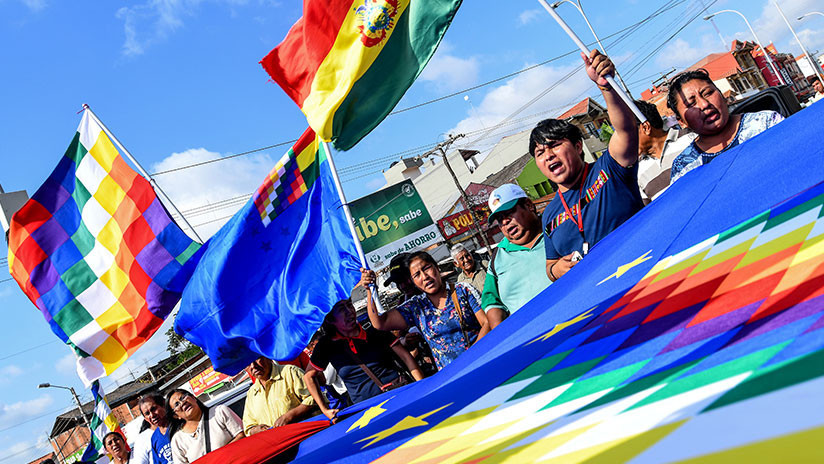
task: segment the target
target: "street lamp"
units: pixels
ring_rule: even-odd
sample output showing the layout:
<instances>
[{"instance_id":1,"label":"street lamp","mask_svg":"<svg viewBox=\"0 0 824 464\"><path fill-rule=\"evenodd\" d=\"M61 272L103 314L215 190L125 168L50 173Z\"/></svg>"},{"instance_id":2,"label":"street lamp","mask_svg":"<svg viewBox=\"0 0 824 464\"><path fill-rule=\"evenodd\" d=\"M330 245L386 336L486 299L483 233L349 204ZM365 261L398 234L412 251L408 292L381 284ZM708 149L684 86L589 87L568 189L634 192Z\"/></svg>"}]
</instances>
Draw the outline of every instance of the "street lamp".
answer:
<instances>
[{"instance_id":1,"label":"street lamp","mask_svg":"<svg viewBox=\"0 0 824 464\"><path fill-rule=\"evenodd\" d=\"M800 21L804 18L811 15L819 15L824 16L824 13L816 11L811 11L813 12L809 12L798 17L797 20Z\"/></svg>"},{"instance_id":2,"label":"street lamp","mask_svg":"<svg viewBox=\"0 0 824 464\"><path fill-rule=\"evenodd\" d=\"M603 54L608 56L608 53L595 32L582 8L580 0L576 0L577 3L570 0L559 0L552 4L550 8L557 9L562 3L568 3L577 9L584 19ZM631 96L631 94L626 84L616 69L615 74L627 94Z\"/></svg>"},{"instance_id":3,"label":"street lamp","mask_svg":"<svg viewBox=\"0 0 824 464\"><path fill-rule=\"evenodd\" d=\"M773 0L773 2L780 14L780 15L792 33L795 39L801 48L813 70L819 78L822 83L824 83L824 76L822 76L820 68L814 61L800 40L795 31L786 17L783 12L777 1L778 0Z\"/></svg>"},{"instance_id":4,"label":"street lamp","mask_svg":"<svg viewBox=\"0 0 824 464\"><path fill-rule=\"evenodd\" d=\"M72 387L68 387L56 385L53 385L49 383L42 383L38 385L38 388L56 388L65 389L70 391L77 406L84 423L87 428L91 431L91 428L88 420L82 409L82 404L78 396L75 391Z\"/></svg>"},{"instance_id":5,"label":"street lamp","mask_svg":"<svg viewBox=\"0 0 824 464\"><path fill-rule=\"evenodd\" d=\"M707 21L718 14L726 12L733 13L737 14L743 19L747 26L750 30L756 42L759 46L764 54L770 67L772 71L778 78L781 83L786 85L782 75L778 72L768 52L764 48L755 32L751 26L749 22L743 14L736 10L721 10L714 13L706 16L702 19L707 20Z\"/></svg>"}]
</instances>

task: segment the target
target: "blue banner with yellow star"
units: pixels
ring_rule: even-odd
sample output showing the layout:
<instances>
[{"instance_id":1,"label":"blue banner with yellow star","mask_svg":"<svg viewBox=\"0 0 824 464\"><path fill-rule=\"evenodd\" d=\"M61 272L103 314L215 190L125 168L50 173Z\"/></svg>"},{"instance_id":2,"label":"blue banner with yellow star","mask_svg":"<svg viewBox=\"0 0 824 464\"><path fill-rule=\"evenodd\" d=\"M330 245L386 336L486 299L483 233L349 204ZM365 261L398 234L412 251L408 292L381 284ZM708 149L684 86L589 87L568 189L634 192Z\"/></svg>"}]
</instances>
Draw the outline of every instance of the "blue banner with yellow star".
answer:
<instances>
[{"instance_id":1,"label":"blue banner with yellow star","mask_svg":"<svg viewBox=\"0 0 824 464\"><path fill-rule=\"evenodd\" d=\"M217 371L234 375L260 355L276 360L289 360L298 356L309 341L334 303L349 296L360 275L356 250L332 177L324 146L310 128L303 135L275 166L249 201L204 245L201 259L184 291L179 312L175 320L175 330L207 353Z\"/></svg>"},{"instance_id":2,"label":"blue banner with yellow star","mask_svg":"<svg viewBox=\"0 0 824 464\"><path fill-rule=\"evenodd\" d=\"M820 444L824 431L824 315L824 146L817 142L824 104L815 104L682 178L660 197L593 248L584 260L443 370L429 378L379 396L340 413L344 420L301 443L295 462L457 463L516 462L821 462L824 458Z\"/></svg>"}]
</instances>

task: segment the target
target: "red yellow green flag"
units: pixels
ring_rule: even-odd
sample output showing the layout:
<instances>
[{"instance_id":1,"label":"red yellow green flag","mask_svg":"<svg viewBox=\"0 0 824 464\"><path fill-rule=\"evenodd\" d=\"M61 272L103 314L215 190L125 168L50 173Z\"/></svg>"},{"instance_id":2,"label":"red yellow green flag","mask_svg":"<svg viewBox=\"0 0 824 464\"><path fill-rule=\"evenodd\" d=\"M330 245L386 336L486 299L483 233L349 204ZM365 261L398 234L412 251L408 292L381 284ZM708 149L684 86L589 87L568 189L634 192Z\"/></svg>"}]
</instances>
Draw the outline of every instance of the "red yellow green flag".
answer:
<instances>
[{"instance_id":1,"label":"red yellow green flag","mask_svg":"<svg viewBox=\"0 0 824 464\"><path fill-rule=\"evenodd\" d=\"M431 58L462 0L304 0L304 15L291 29L286 38L261 61L265 70L301 108L315 132L325 141L332 141L336 149L346 150L352 147L382 121L394 107Z\"/></svg>"}]
</instances>

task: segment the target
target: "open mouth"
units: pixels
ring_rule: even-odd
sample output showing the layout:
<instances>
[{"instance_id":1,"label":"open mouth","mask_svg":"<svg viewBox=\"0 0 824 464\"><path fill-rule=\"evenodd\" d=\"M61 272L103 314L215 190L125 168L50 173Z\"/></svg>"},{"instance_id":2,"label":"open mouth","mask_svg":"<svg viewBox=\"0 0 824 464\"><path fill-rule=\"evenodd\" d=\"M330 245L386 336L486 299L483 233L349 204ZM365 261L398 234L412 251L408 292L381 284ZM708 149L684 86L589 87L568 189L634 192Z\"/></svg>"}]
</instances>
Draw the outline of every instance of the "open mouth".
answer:
<instances>
[{"instance_id":1,"label":"open mouth","mask_svg":"<svg viewBox=\"0 0 824 464\"><path fill-rule=\"evenodd\" d=\"M555 163L551 163L548 167L549 170L552 174L557 175L561 172L563 168L563 164L560 162L553 162Z\"/></svg>"}]
</instances>

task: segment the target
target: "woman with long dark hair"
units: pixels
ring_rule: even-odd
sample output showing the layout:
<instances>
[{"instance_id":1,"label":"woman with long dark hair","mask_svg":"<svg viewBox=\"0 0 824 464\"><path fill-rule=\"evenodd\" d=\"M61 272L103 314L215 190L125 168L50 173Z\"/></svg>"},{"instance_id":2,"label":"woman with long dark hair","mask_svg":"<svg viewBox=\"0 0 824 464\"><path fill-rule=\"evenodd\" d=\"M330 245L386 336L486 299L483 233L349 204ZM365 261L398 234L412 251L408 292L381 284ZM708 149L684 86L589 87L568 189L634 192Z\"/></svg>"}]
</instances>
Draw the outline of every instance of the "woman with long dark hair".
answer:
<instances>
[{"instance_id":1,"label":"woman with long dark hair","mask_svg":"<svg viewBox=\"0 0 824 464\"><path fill-rule=\"evenodd\" d=\"M398 357L410 372L415 381L423 378L423 374L414 359L393 334L372 328L363 329L357 320L351 300L347 299L336 303L327 315L322 326L322 334L313 350L309 366L304 377L308 389L323 413L334 423L339 409L328 405L319 388L319 383L323 376L323 372L330 363L334 366L345 385L352 402L356 403L372 397L407 382L394 361L394 355Z\"/></svg>"},{"instance_id":2,"label":"woman with long dark hair","mask_svg":"<svg viewBox=\"0 0 824 464\"><path fill-rule=\"evenodd\" d=\"M672 161L671 180L674 182L691 170L710 162L717 156L755 136L784 120L782 115L774 111L764 111L740 114L730 114L726 99L710 77L708 72L702 68L681 73L670 81L667 105L676 115L677 119L698 135L688 147Z\"/></svg>"},{"instance_id":3,"label":"woman with long dark hair","mask_svg":"<svg viewBox=\"0 0 824 464\"><path fill-rule=\"evenodd\" d=\"M405 260L405 266L408 270L413 284L424 293L409 298L397 308L379 315L369 293L367 299L367 308L370 320L375 328L382 330L400 330L413 327L418 327L431 348L439 369L445 367L489 331L488 321L480 305L481 297L475 288L465 283L458 283L452 286L443 279L435 261L427 252L419 251L408 255ZM375 276L373 271L362 269L362 282L367 285L375 282Z\"/></svg>"},{"instance_id":4,"label":"woman with long dark hair","mask_svg":"<svg viewBox=\"0 0 824 464\"><path fill-rule=\"evenodd\" d=\"M171 425L171 445L174 464L188 464L208 453L227 444L238 440L244 437L242 421L231 409L224 405L220 405L209 408L188 391L180 389L174 389L168 395L166 401L167 416L172 418Z\"/></svg>"}]
</instances>

